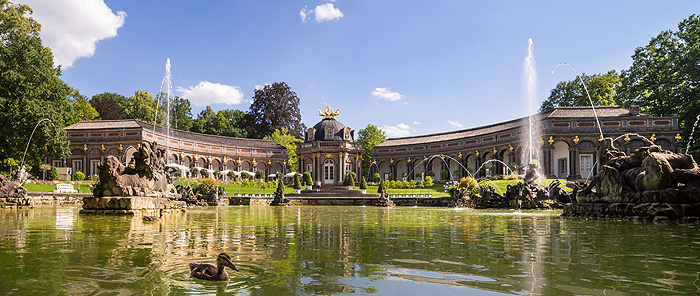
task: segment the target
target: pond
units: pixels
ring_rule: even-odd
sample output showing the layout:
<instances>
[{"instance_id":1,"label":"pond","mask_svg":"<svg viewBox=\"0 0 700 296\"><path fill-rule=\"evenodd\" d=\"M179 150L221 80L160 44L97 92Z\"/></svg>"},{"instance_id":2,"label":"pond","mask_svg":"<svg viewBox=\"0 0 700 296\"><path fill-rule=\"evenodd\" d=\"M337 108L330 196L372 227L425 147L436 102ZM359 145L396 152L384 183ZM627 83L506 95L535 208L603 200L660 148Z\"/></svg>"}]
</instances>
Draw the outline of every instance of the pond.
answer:
<instances>
[{"instance_id":1,"label":"pond","mask_svg":"<svg viewBox=\"0 0 700 296\"><path fill-rule=\"evenodd\" d=\"M507 294L552 295L560 294L621 295L645 293L686 295L700 293L700 224L563 219L557 211L528 212L463 210L440 208L322 207L237 207L194 208L185 213L169 213L164 221L142 221L139 217L79 215L79 208L51 207L0 211L0 295L45 295L49 294L94 295L186 295L208 294L287 295L371 294L380 295L498 295ZM212 263L221 251L229 253L240 271L228 271L231 278L228 282L209 282L189 277L188 262Z\"/></svg>"}]
</instances>

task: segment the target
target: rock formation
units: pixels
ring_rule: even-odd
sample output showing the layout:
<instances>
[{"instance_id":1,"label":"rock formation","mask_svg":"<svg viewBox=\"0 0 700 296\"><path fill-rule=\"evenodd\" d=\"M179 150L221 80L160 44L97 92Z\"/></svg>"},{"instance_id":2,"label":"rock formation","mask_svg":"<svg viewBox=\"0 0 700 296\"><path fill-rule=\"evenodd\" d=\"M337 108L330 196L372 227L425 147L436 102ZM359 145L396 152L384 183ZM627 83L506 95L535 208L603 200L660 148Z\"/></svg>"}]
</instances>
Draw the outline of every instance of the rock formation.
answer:
<instances>
[{"instance_id":1,"label":"rock formation","mask_svg":"<svg viewBox=\"0 0 700 296\"><path fill-rule=\"evenodd\" d=\"M141 196L156 197L177 198L178 194L169 177L165 171L165 149L159 148L157 143L153 142L146 142L141 145L138 151L133 154L133 158L126 168L115 156L108 156L105 161L98 166L100 180L93 191L93 194L97 197L110 196Z\"/></svg>"},{"instance_id":2,"label":"rock formation","mask_svg":"<svg viewBox=\"0 0 700 296\"><path fill-rule=\"evenodd\" d=\"M567 205L564 210L564 216L633 217L643 219L675 219L700 216L700 169L691 155L674 153L657 146L643 147L636 150L629 156L613 146L612 139L608 138L603 140L597 149L597 172L590 184L576 193L575 203Z\"/></svg>"}]
</instances>

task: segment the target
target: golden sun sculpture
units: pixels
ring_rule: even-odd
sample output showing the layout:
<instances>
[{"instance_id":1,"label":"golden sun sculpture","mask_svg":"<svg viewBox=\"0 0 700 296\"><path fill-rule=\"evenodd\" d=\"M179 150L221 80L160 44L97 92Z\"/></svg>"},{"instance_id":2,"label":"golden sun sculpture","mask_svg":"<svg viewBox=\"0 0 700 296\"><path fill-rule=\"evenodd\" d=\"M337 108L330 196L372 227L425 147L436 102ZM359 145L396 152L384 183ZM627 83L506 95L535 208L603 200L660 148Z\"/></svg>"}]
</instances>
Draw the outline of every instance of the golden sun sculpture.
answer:
<instances>
[{"instance_id":1,"label":"golden sun sculpture","mask_svg":"<svg viewBox=\"0 0 700 296\"><path fill-rule=\"evenodd\" d=\"M336 109L336 111L333 111L333 110L329 105L324 103L325 107L324 111L323 111L319 109L319 114L317 115L327 118L333 118L336 116L340 115L339 110L340 109Z\"/></svg>"}]
</instances>

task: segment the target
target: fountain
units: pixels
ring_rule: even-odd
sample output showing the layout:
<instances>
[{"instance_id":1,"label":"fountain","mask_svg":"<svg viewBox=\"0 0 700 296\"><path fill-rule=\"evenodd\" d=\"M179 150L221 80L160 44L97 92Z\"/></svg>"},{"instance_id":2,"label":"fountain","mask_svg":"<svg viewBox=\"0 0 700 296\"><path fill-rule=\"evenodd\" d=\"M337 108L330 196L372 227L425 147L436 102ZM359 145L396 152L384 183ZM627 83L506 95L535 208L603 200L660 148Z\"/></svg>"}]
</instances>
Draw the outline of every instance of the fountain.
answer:
<instances>
[{"instance_id":1,"label":"fountain","mask_svg":"<svg viewBox=\"0 0 700 296\"><path fill-rule=\"evenodd\" d=\"M166 74L161 86L161 93L165 87L166 129L166 143L165 148L159 146L157 142L146 142L141 144L126 167L115 157L110 155L98 166L99 172L99 182L93 190L93 196L84 198L82 213L119 214L135 214L152 215L161 211L184 207L185 202L173 200L181 197L166 170L169 137L170 83L170 59L166 61ZM156 125L154 120L154 135Z\"/></svg>"}]
</instances>

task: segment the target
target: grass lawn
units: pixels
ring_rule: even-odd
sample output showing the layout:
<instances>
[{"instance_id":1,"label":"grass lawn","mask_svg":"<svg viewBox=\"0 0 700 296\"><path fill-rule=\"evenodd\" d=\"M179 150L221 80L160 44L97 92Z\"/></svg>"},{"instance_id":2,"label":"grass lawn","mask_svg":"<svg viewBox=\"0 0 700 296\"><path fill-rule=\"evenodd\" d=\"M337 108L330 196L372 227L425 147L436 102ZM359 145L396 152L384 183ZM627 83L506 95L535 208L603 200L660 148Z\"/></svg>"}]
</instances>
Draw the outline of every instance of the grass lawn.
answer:
<instances>
[{"instance_id":1,"label":"grass lawn","mask_svg":"<svg viewBox=\"0 0 700 296\"><path fill-rule=\"evenodd\" d=\"M266 188L264 189L256 187L243 187L239 184L226 184L222 183L218 185L224 188L227 196L231 196L245 194L249 195L254 194L267 194L272 195L276 191L276 187L272 188ZM194 188L198 182L181 180L177 180L172 183L178 185L189 185ZM290 194L294 193L293 187L284 185L286 186L284 190L285 194Z\"/></svg>"},{"instance_id":2,"label":"grass lawn","mask_svg":"<svg viewBox=\"0 0 700 296\"><path fill-rule=\"evenodd\" d=\"M28 192L52 192L56 189L56 185L50 184L34 184L26 183L22 186L26 188ZM80 187L81 192L84 193L89 193L91 192L90 188L87 183L82 183L82 185L78 186L78 184L74 184L74 189L79 190L78 188Z\"/></svg>"}]
</instances>

